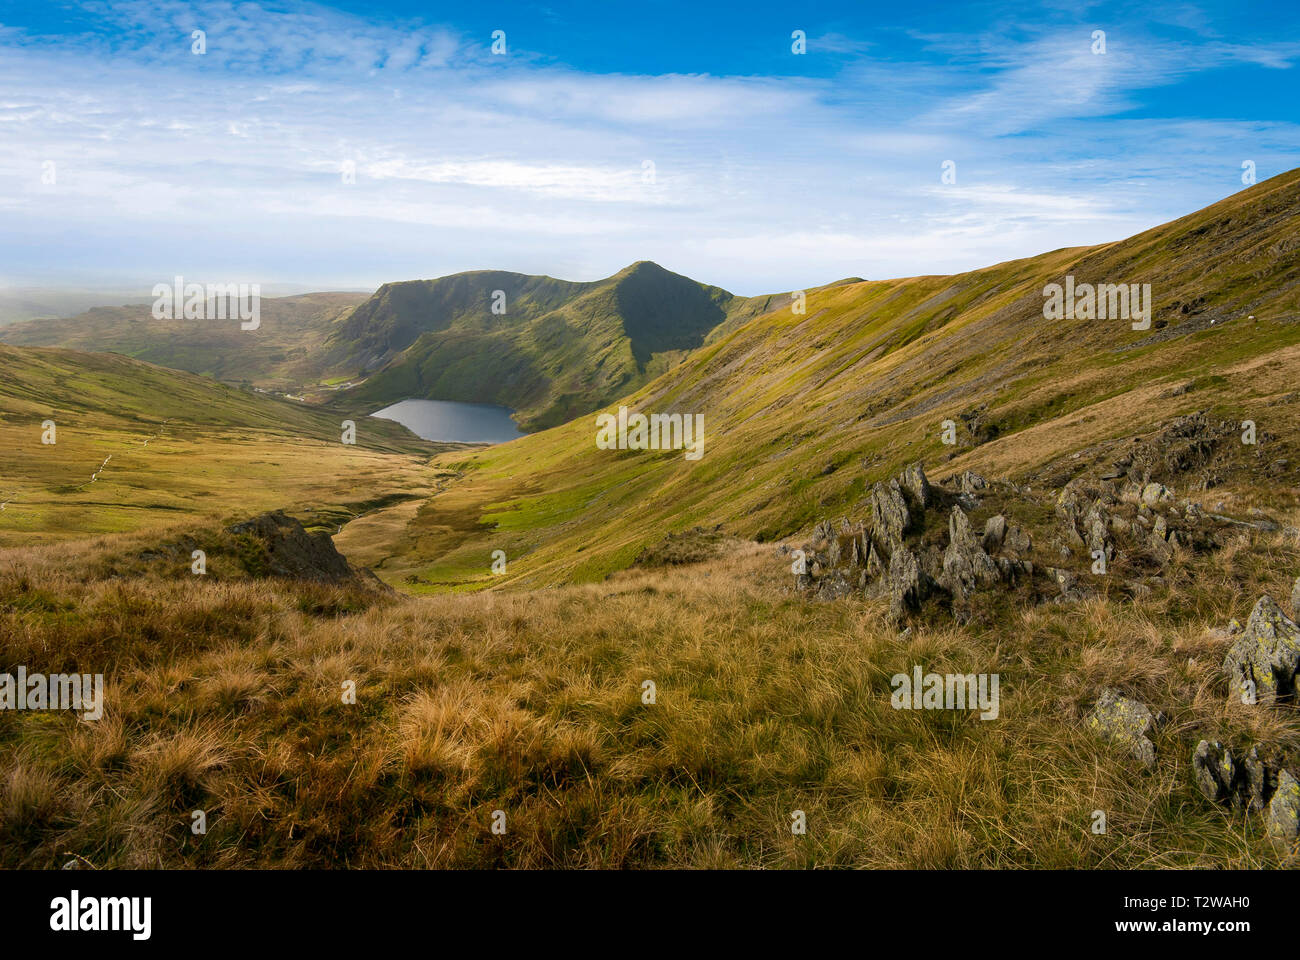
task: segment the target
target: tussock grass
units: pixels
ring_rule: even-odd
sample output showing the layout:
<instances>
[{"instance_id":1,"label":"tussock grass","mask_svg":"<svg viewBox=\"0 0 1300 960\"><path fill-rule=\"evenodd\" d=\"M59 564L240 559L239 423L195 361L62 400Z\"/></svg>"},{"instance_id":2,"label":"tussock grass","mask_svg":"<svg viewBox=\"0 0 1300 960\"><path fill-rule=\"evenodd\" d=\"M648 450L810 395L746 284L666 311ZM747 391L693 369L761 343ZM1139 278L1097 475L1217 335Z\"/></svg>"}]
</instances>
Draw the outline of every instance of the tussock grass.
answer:
<instances>
[{"instance_id":1,"label":"tussock grass","mask_svg":"<svg viewBox=\"0 0 1300 960\"><path fill-rule=\"evenodd\" d=\"M358 595L343 613L301 603L307 585L251 580L93 579L82 568L121 544L5 552L0 592L5 668L78 668L107 674L107 710L97 723L65 714L0 712L0 864L54 868L75 854L100 867L977 867L1261 867L1279 863L1262 836L1262 822L1208 805L1191 782L1190 753L1201 736L1242 746L1262 741L1294 756L1300 741L1294 709L1251 710L1230 702L1218 667L1229 640L1209 630L1246 613L1260 592L1287 597L1300 552L1276 534L1173 563L1169 588L1135 604L1099 597L1079 604L1016 607L1000 622L959 629L938 612L915 620L907 636L888 626L876 601L814 604L786 591L785 566L767 546L736 544L708 563L629 570L598 584L404 599ZM1001 675L1001 717L983 722L973 713L892 710L890 677L920 664L925 671ZM1103 686L1115 686L1165 712L1152 771L1085 732L1081 720ZM207 813L207 835L189 830L195 809ZM789 830L795 809L807 815L807 836ZM1096 809L1106 814L1107 834L1089 831ZM495 810L506 812L506 834L490 832ZM355 682L356 704L343 703L343 682ZM655 704L641 702L645 680L655 682Z\"/></svg>"}]
</instances>

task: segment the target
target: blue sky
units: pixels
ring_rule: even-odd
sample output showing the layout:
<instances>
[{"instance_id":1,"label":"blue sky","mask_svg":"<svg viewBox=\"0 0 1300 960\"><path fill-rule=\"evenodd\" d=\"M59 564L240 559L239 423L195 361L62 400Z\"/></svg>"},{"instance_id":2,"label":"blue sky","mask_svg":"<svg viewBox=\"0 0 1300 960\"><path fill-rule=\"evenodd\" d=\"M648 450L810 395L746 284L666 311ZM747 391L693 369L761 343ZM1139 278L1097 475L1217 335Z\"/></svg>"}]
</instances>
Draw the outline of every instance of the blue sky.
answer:
<instances>
[{"instance_id":1,"label":"blue sky","mask_svg":"<svg viewBox=\"0 0 1300 960\"><path fill-rule=\"evenodd\" d=\"M1242 162L1252 160L1260 180L1300 165L1300 10L1296 3L1012 3L952 4L634 3L156 3L0 3L0 284L150 286L171 277L350 289L489 266L580 280L603 277L640 258L747 295L796 289L851 275L875 278L958 271L1061 247L1119 239L1242 190ZM505 31L506 54L490 50L495 30ZM195 29L206 31L206 53L192 52ZM806 54L792 52L794 30L806 34ZM1096 30L1105 31L1105 53L1094 53ZM955 182L941 181L946 161L954 164Z\"/></svg>"}]
</instances>

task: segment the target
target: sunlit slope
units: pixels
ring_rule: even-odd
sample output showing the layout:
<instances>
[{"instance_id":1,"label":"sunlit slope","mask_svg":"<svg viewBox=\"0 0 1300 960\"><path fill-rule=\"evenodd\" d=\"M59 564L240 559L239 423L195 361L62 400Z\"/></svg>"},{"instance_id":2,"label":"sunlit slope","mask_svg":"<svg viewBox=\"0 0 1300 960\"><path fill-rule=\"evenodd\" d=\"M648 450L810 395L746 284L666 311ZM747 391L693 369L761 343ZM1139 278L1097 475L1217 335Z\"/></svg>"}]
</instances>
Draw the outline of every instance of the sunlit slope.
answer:
<instances>
[{"instance_id":1,"label":"sunlit slope","mask_svg":"<svg viewBox=\"0 0 1300 960\"><path fill-rule=\"evenodd\" d=\"M0 545L17 545L174 523L186 516L222 517L281 507L341 523L371 503L424 494L429 491L427 456L447 447L422 442L395 423L357 416L356 445L344 445L339 416L118 356L47 348L0 347L0 504ZM46 421L54 422L53 444L45 444Z\"/></svg>"},{"instance_id":2,"label":"sunlit slope","mask_svg":"<svg viewBox=\"0 0 1300 960\"><path fill-rule=\"evenodd\" d=\"M410 520L403 537L405 555L387 562L389 580L416 576L415 590L519 581L537 583L601 577L671 530L717 522L742 535L774 539L794 532L823 516L856 510L866 486L912 460L923 460L935 476L969 468L1007 477L1049 476L1057 484L1107 454L1106 444L1132 436L1182 412L1210 408L1227 417L1256 420L1285 452L1300 426L1300 241L1300 174L1294 171L1250 188L1204 210L1126 240L1096 247L1065 249L960 275L852 283L809 292L805 315L781 306L722 337L623 401L637 411L703 413L706 425L705 452L696 463L676 451L598 451L593 415L467 458L441 458L461 474ZM1079 283L1150 283L1154 308L1150 330L1135 331L1128 320L1044 320L1043 287L1070 275ZM504 577L489 574L491 550L504 549L511 561ZM958 446L940 444L941 421L958 423ZM1294 484L1296 457L1283 481Z\"/></svg>"},{"instance_id":3,"label":"sunlit slope","mask_svg":"<svg viewBox=\"0 0 1300 960\"><path fill-rule=\"evenodd\" d=\"M57 346L81 350L113 352L179 370L203 374L231 382L245 382L269 389L296 390L333 374L323 346L336 324L367 297L361 293L334 292L261 299L258 329L242 330L239 320L153 319L150 302L118 307L99 307L70 318L18 323L0 330L0 341L22 346ZM352 371L337 371L340 378Z\"/></svg>"}]
</instances>

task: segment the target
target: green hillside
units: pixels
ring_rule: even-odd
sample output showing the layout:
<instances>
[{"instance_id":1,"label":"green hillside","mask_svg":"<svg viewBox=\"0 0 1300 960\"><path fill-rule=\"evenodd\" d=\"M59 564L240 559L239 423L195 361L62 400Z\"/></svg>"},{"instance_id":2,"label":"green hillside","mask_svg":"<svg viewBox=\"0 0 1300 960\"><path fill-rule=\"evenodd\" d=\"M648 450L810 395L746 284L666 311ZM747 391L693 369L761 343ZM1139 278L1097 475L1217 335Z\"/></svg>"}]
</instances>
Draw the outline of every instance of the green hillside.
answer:
<instances>
[{"instance_id":1,"label":"green hillside","mask_svg":"<svg viewBox=\"0 0 1300 960\"><path fill-rule=\"evenodd\" d=\"M776 539L807 528L819 518L857 511L870 484L919 459L937 478L972 469L991 476L1050 481L1053 487L1115 455L1118 446L1180 414L1204 409L1231 420L1253 419L1275 437L1268 448L1283 472L1270 474L1258 494L1294 498L1300 418L1300 247L1300 171L1293 171L1235 194L1207 209L1122 241L1093 247L1064 249L963 274L833 285L809 293L806 315L782 306L734 329L620 401L637 411L702 413L706 424L705 452L693 463L679 452L598 450L594 415L466 458L443 458L462 475L408 521L405 557L388 568L433 583L486 584L485 555L499 547L513 559L508 580L530 584L600 579L673 530L720 523L744 538ZM1044 320L1044 288L1069 274L1082 283L1150 283L1153 308L1150 330L1133 330L1128 320ZM941 444L941 423L950 418L958 428L958 445Z\"/></svg>"}]
</instances>

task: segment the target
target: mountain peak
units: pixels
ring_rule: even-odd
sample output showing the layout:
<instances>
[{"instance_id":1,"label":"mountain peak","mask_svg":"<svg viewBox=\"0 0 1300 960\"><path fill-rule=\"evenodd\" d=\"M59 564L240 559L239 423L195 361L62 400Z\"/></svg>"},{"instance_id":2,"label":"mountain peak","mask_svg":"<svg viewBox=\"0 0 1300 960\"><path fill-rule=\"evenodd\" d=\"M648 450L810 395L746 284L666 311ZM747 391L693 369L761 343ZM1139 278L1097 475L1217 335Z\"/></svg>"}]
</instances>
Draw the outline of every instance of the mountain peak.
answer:
<instances>
[{"instance_id":1,"label":"mountain peak","mask_svg":"<svg viewBox=\"0 0 1300 960\"><path fill-rule=\"evenodd\" d=\"M639 260L624 268L613 276L617 277L667 275L672 272L651 260Z\"/></svg>"}]
</instances>

